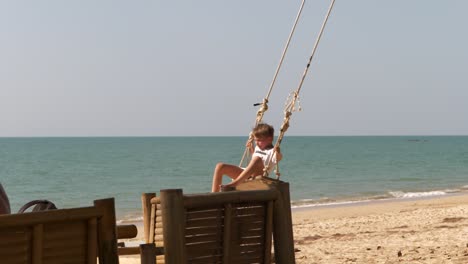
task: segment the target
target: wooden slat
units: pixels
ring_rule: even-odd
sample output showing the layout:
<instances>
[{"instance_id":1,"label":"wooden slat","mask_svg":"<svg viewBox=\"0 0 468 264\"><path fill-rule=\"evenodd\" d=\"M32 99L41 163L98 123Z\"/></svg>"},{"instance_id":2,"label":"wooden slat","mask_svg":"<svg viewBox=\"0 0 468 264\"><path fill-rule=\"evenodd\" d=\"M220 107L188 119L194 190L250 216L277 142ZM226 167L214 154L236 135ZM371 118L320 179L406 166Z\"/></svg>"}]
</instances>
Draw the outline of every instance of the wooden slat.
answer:
<instances>
[{"instance_id":1,"label":"wooden slat","mask_svg":"<svg viewBox=\"0 0 468 264\"><path fill-rule=\"evenodd\" d=\"M43 224L35 224L33 228L33 240L32 245L33 243L32 250L32 264L42 264L42 260L43 242Z\"/></svg>"},{"instance_id":2,"label":"wooden slat","mask_svg":"<svg viewBox=\"0 0 468 264\"><path fill-rule=\"evenodd\" d=\"M43 249L49 251L57 251L59 252L64 249L69 248L81 248L84 250L85 246L87 249L87 236L82 236L78 238L76 238L72 236L71 236L66 239L62 240L50 240L46 239L43 243Z\"/></svg>"},{"instance_id":3,"label":"wooden slat","mask_svg":"<svg viewBox=\"0 0 468 264\"><path fill-rule=\"evenodd\" d=\"M155 228L162 228L162 218L161 216L157 216L154 223L155 223Z\"/></svg>"},{"instance_id":4,"label":"wooden slat","mask_svg":"<svg viewBox=\"0 0 468 264\"><path fill-rule=\"evenodd\" d=\"M159 264L164 264L166 263L165 258L165 256L163 255L159 255L161 256L156 256L156 263Z\"/></svg>"},{"instance_id":5,"label":"wooden slat","mask_svg":"<svg viewBox=\"0 0 468 264\"><path fill-rule=\"evenodd\" d=\"M233 258L233 263L240 264L246 264L259 263L263 263L261 257L248 258L244 256L240 256L234 259Z\"/></svg>"},{"instance_id":6,"label":"wooden slat","mask_svg":"<svg viewBox=\"0 0 468 264\"><path fill-rule=\"evenodd\" d=\"M203 227L189 228L185 229L185 235L188 236L200 234L222 234L222 228L217 226L215 227Z\"/></svg>"},{"instance_id":7,"label":"wooden slat","mask_svg":"<svg viewBox=\"0 0 468 264\"><path fill-rule=\"evenodd\" d=\"M59 251L52 252L45 250L42 252L44 253L43 257L44 263L63 263L72 262L69 260L73 260L76 263L86 263L88 259L87 258L86 250L82 248L78 249L74 248L64 248L63 251L59 252Z\"/></svg>"},{"instance_id":8,"label":"wooden slat","mask_svg":"<svg viewBox=\"0 0 468 264\"><path fill-rule=\"evenodd\" d=\"M155 235L154 240L153 242L158 241L163 241L163 235L162 234L160 235Z\"/></svg>"},{"instance_id":9,"label":"wooden slat","mask_svg":"<svg viewBox=\"0 0 468 264\"><path fill-rule=\"evenodd\" d=\"M1 255L3 259L4 256L13 256L17 255L28 254L30 250L31 250L29 246L25 244L20 244L22 245L16 245L1 247L0 250L0 257Z\"/></svg>"},{"instance_id":10,"label":"wooden slat","mask_svg":"<svg viewBox=\"0 0 468 264\"><path fill-rule=\"evenodd\" d=\"M186 228L205 227L220 227L222 223L222 218L206 218L204 219L198 219L194 220L186 221Z\"/></svg>"},{"instance_id":11,"label":"wooden slat","mask_svg":"<svg viewBox=\"0 0 468 264\"><path fill-rule=\"evenodd\" d=\"M161 235L162 238L163 230L162 228L157 228L154 230L154 234L157 235Z\"/></svg>"},{"instance_id":12,"label":"wooden slat","mask_svg":"<svg viewBox=\"0 0 468 264\"><path fill-rule=\"evenodd\" d=\"M83 240L87 237L87 233L85 232L88 228L87 224L87 220L85 221L73 221L67 222L49 223L44 226L45 236L46 240L53 241L67 241L70 237L74 237L76 239Z\"/></svg>"},{"instance_id":13,"label":"wooden slat","mask_svg":"<svg viewBox=\"0 0 468 264\"><path fill-rule=\"evenodd\" d=\"M92 264L96 264L97 260L97 250L98 246L97 239L98 241L97 234L97 218L92 218L88 220L88 226L87 249L87 257L88 263Z\"/></svg>"},{"instance_id":14,"label":"wooden slat","mask_svg":"<svg viewBox=\"0 0 468 264\"><path fill-rule=\"evenodd\" d=\"M239 247L238 248L239 252L243 253L241 254L252 255L262 255L263 253L263 245L256 244L254 245L242 245Z\"/></svg>"},{"instance_id":15,"label":"wooden slat","mask_svg":"<svg viewBox=\"0 0 468 264\"><path fill-rule=\"evenodd\" d=\"M202 243L196 244L186 245L187 257L190 258L205 256L214 255L221 255L223 251L222 244L220 243L214 242L210 242L208 243Z\"/></svg>"},{"instance_id":16,"label":"wooden slat","mask_svg":"<svg viewBox=\"0 0 468 264\"><path fill-rule=\"evenodd\" d=\"M258 228L254 229L249 229L248 232L244 231L244 232L239 234L237 237L252 236L263 236L265 234L265 230L261 228Z\"/></svg>"},{"instance_id":17,"label":"wooden slat","mask_svg":"<svg viewBox=\"0 0 468 264\"><path fill-rule=\"evenodd\" d=\"M199 264L216 263L225 263L227 262L223 262L222 257L221 255L209 255L211 256L196 257L188 259L189 263L192 264Z\"/></svg>"},{"instance_id":18,"label":"wooden slat","mask_svg":"<svg viewBox=\"0 0 468 264\"><path fill-rule=\"evenodd\" d=\"M264 223L264 216L252 215L242 215L240 216L236 216L238 222L244 223Z\"/></svg>"},{"instance_id":19,"label":"wooden slat","mask_svg":"<svg viewBox=\"0 0 468 264\"><path fill-rule=\"evenodd\" d=\"M31 246L32 236L31 228L25 227L19 227L15 228L0 228L0 262L5 263L20 264L31 263L31 256L32 250Z\"/></svg>"},{"instance_id":20,"label":"wooden slat","mask_svg":"<svg viewBox=\"0 0 468 264\"><path fill-rule=\"evenodd\" d=\"M32 262L25 256L17 256L13 257L5 256L2 255L2 263L15 264L26 264Z\"/></svg>"},{"instance_id":21,"label":"wooden slat","mask_svg":"<svg viewBox=\"0 0 468 264\"><path fill-rule=\"evenodd\" d=\"M6 253L10 255L14 254L18 254L18 252L26 252L30 250L31 232L26 232L22 230L17 233L12 233L8 231L0 230L0 256L5 256Z\"/></svg>"},{"instance_id":22,"label":"wooden slat","mask_svg":"<svg viewBox=\"0 0 468 264\"><path fill-rule=\"evenodd\" d=\"M257 233L255 234L261 233L259 234L264 234L265 230L264 231L265 223L259 222L254 223L244 222L238 222L237 228L238 226L238 231L239 236L248 236L246 235Z\"/></svg>"},{"instance_id":23,"label":"wooden slat","mask_svg":"<svg viewBox=\"0 0 468 264\"><path fill-rule=\"evenodd\" d=\"M248 259L255 258L263 259L264 251L263 246L255 245L257 246L245 246L235 247L235 250L232 250L235 252L234 256L238 256L232 259L233 263L237 263L235 259L239 260L239 258Z\"/></svg>"},{"instance_id":24,"label":"wooden slat","mask_svg":"<svg viewBox=\"0 0 468 264\"><path fill-rule=\"evenodd\" d=\"M154 243L156 247L164 247L164 242L162 241L155 241Z\"/></svg>"},{"instance_id":25,"label":"wooden slat","mask_svg":"<svg viewBox=\"0 0 468 264\"><path fill-rule=\"evenodd\" d=\"M248 207L236 207L237 215L255 215L264 216L265 214L265 206L263 205L258 205L260 206Z\"/></svg>"},{"instance_id":26,"label":"wooden slat","mask_svg":"<svg viewBox=\"0 0 468 264\"><path fill-rule=\"evenodd\" d=\"M224 212L223 214L224 209L222 208L211 208L213 209L197 210L188 210L186 216L186 220L191 220L209 218L218 218L223 217Z\"/></svg>"},{"instance_id":27,"label":"wooden slat","mask_svg":"<svg viewBox=\"0 0 468 264\"><path fill-rule=\"evenodd\" d=\"M264 237L262 236L258 236L256 237L241 237L240 241L239 239L239 244L244 245L244 244L248 244L252 245L253 244L264 245Z\"/></svg>"},{"instance_id":28,"label":"wooden slat","mask_svg":"<svg viewBox=\"0 0 468 264\"><path fill-rule=\"evenodd\" d=\"M186 244L199 243L201 242L212 241L222 242L223 240L222 236L219 234L200 234L202 235L185 236L185 238Z\"/></svg>"}]
</instances>

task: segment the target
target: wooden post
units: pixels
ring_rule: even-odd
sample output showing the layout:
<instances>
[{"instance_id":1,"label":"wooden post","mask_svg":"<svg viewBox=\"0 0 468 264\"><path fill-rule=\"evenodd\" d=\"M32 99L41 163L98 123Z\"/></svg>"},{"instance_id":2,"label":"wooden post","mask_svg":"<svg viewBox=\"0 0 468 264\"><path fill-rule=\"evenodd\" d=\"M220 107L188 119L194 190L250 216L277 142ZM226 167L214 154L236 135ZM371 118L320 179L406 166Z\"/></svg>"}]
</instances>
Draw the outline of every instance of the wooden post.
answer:
<instances>
[{"instance_id":1,"label":"wooden post","mask_svg":"<svg viewBox=\"0 0 468 264\"><path fill-rule=\"evenodd\" d=\"M140 250L141 264L156 264L156 249L154 243L148 243L146 244L140 244Z\"/></svg>"},{"instance_id":2,"label":"wooden post","mask_svg":"<svg viewBox=\"0 0 468 264\"><path fill-rule=\"evenodd\" d=\"M289 187L289 183L280 181L277 185L277 189L279 192L279 196L275 203L273 215L274 229L273 227L274 244L275 258L277 264L295 264L294 244L291 209Z\"/></svg>"},{"instance_id":3,"label":"wooden post","mask_svg":"<svg viewBox=\"0 0 468 264\"><path fill-rule=\"evenodd\" d=\"M98 230L99 228L98 238L100 241L100 246L98 250L99 254L99 264L118 264L119 262L117 248L116 223L115 211L114 198L107 198L109 199L96 200L94 203L95 207L99 209L104 215L98 220Z\"/></svg>"},{"instance_id":4,"label":"wooden post","mask_svg":"<svg viewBox=\"0 0 468 264\"><path fill-rule=\"evenodd\" d=\"M187 264L187 255L185 245L185 214L183 193L181 189L167 189L160 192L161 206L163 225L164 246L165 258L165 263L178 264Z\"/></svg>"},{"instance_id":5,"label":"wooden post","mask_svg":"<svg viewBox=\"0 0 468 264\"><path fill-rule=\"evenodd\" d=\"M149 243L150 229L151 209L151 205L150 200L156 196L155 193L144 193L141 195L142 207L143 217L144 235L146 243Z\"/></svg>"}]
</instances>

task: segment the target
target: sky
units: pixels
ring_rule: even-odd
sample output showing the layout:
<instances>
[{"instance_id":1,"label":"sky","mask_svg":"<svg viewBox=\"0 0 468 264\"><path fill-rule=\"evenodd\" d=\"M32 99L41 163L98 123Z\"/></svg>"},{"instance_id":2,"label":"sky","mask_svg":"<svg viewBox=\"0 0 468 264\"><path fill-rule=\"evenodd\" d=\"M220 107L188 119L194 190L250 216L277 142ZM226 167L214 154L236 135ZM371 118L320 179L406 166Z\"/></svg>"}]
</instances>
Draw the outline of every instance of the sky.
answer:
<instances>
[{"instance_id":1,"label":"sky","mask_svg":"<svg viewBox=\"0 0 468 264\"><path fill-rule=\"evenodd\" d=\"M41 1L9 0L0 2L0 137L99 136L246 136L254 124L257 108L252 105L262 101L266 95L300 4L301 0L287 1L221 1L207 0L195 1L45 0ZM463 0L434 1L422 0L398 0L386 1L364 0L337 0L300 93L302 111L293 113L287 135L329 136L344 135L468 135L468 88L468 35L466 31L468 2ZM264 121L278 127L282 124L285 100L298 85L330 2L322 0L307 0L271 97Z\"/></svg>"}]
</instances>

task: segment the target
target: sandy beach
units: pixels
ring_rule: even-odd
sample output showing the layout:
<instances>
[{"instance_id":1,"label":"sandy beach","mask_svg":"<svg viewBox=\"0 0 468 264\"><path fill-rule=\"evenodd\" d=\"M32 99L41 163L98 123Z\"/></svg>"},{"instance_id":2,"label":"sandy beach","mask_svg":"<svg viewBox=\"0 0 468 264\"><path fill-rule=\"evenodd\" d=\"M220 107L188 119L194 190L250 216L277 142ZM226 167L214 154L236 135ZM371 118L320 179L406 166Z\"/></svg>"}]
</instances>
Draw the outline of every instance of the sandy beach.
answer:
<instances>
[{"instance_id":1,"label":"sandy beach","mask_svg":"<svg viewBox=\"0 0 468 264\"><path fill-rule=\"evenodd\" d=\"M468 263L468 194L446 196L415 200L398 200L362 203L343 206L325 207L319 207L295 210L293 214L293 224L297 264L303 264L324 263L328 264L337 263L440 263ZM137 257L121 257L121 263L126 264L140 263Z\"/></svg>"}]
</instances>

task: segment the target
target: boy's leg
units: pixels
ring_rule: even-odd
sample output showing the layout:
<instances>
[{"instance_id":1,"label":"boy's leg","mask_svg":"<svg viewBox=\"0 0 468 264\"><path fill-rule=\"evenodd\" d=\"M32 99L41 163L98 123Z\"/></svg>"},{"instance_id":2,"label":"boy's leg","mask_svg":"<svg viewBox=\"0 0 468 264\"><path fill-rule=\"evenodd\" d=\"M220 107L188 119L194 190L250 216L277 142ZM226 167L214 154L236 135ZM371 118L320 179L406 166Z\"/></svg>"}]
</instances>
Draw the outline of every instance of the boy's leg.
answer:
<instances>
[{"instance_id":1,"label":"boy's leg","mask_svg":"<svg viewBox=\"0 0 468 264\"><path fill-rule=\"evenodd\" d=\"M233 179L235 179L242 173L243 169L235 165L228 164L222 163L218 163L215 168L213 176L212 188L212 192L219 192L220 190L220 186L222 182L222 179L223 175L227 175L229 177Z\"/></svg>"},{"instance_id":2,"label":"boy's leg","mask_svg":"<svg viewBox=\"0 0 468 264\"><path fill-rule=\"evenodd\" d=\"M253 176L262 175L264 166L263 165L263 161L258 157L253 157L250 162L248 166L244 169L240 169L242 170L235 178L231 177L235 180L223 186L227 187L231 187L236 186L241 183L248 179L249 177Z\"/></svg>"}]
</instances>

